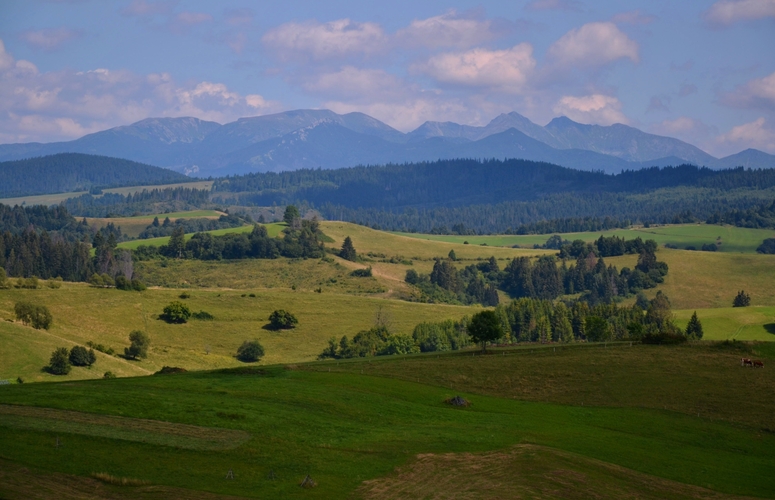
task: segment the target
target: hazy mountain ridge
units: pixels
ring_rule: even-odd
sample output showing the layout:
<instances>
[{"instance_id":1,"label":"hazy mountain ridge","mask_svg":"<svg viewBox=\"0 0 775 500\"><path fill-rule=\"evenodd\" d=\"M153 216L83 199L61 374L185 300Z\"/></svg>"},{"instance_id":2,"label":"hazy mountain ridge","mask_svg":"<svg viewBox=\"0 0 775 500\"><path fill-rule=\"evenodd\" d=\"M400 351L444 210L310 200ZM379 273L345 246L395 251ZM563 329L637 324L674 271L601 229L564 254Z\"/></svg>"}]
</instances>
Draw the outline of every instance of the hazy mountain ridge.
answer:
<instances>
[{"instance_id":1,"label":"hazy mountain ridge","mask_svg":"<svg viewBox=\"0 0 775 500\"><path fill-rule=\"evenodd\" d=\"M687 163L714 168L739 167L775 168L775 156L756 150L748 150L720 159L715 158L696 147L677 139L649 134L623 124L604 126L580 124L565 117L556 118L543 128L516 112L499 115L484 127L445 122L426 122L415 130L405 134L368 115L355 112L341 115L329 110L296 110L276 114L245 118L223 125L194 118L149 118L136 123L87 135L74 141L43 144L36 143L0 145L0 161L71 152L118 157L202 176L218 176L255 171L279 171L303 168L339 168L357 165L426 161L455 158L515 158L546 162L583 170L600 170L608 172Z\"/></svg>"}]
</instances>

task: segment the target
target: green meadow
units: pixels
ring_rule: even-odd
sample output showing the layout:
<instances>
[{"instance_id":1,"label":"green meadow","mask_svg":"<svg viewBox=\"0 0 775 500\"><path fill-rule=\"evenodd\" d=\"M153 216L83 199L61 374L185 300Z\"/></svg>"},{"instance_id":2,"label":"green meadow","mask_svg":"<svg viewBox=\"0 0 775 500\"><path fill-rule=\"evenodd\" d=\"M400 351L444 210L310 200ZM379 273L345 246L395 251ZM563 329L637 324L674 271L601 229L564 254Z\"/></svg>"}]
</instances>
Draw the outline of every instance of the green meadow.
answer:
<instances>
[{"instance_id":1,"label":"green meadow","mask_svg":"<svg viewBox=\"0 0 775 500\"><path fill-rule=\"evenodd\" d=\"M722 242L718 247L721 252L753 253L765 238L774 238L775 234L772 230L741 228L736 227L704 224L682 224L680 225L668 225L646 228L642 227L596 232L562 233L562 238L572 241L578 239L591 242L602 236L616 236L627 239L641 238L655 240L659 245L671 244L683 249L690 245L698 249L704 244ZM404 236L442 242L462 244L467 241L470 245L511 246L518 245L524 247L544 244L550 235L489 235L479 236L433 235L414 233L395 233Z\"/></svg>"},{"instance_id":2,"label":"green meadow","mask_svg":"<svg viewBox=\"0 0 775 500\"><path fill-rule=\"evenodd\" d=\"M118 245L119 248L134 250L141 245L158 246L166 245L169 241L169 237L158 237L154 238L132 240L123 242ZM214 235L221 235L235 233L248 233L252 231L253 226L248 225L240 227L227 228L210 231L207 233ZM277 236L287 226L283 223L272 223L265 225L270 236ZM187 240L195 233L188 233L185 240Z\"/></svg>"},{"instance_id":3,"label":"green meadow","mask_svg":"<svg viewBox=\"0 0 775 500\"><path fill-rule=\"evenodd\" d=\"M125 478L127 486L115 487L119 498L142 497L158 487L172 497L188 497L187 490L242 497L278 498L448 498L459 494L447 480L416 481L431 464L469 463L456 472L475 498L498 498L498 488L516 487L507 479L518 473L521 491L547 491L545 495L575 498L624 495L645 498L693 498L735 495L771 497L774 490L775 442L770 395L775 388L773 371L740 368L740 349L706 344L679 348L617 345L499 351L489 356L444 355L259 367L162 376L0 387L0 436L4 471L26 471L6 474L0 482L0 496L25 497L36 488L36 474L44 484L49 474L60 473L74 499L98 477ZM503 462L514 454L532 467L505 475L493 462ZM471 402L468 408L453 408L443 401L457 394ZM317 485L312 489L298 486L308 474ZM481 483L494 483L492 491Z\"/></svg>"}]
</instances>

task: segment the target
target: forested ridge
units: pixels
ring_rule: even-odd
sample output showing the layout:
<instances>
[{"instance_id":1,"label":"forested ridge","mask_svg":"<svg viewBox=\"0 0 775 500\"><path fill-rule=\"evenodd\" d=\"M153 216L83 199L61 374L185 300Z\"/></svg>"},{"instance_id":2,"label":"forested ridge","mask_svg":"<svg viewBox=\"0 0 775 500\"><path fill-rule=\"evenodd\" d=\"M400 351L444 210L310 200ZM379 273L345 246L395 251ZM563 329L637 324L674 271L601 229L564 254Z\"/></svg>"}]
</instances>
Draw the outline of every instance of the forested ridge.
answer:
<instances>
[{"instance_id":1,"label":"forested ridge","mask_svg":"<svg viewBox=\"0 0 775 500\"><path fill-rule=\"evenodd\" d=\"M104 188L139 185L152 185L187 182L193 179L171 170L122 159L109 157L76 153L61 153L53 155L0 163L0 197L12 197L89 190L95 187Z\"/></svg>"}]
</instances>

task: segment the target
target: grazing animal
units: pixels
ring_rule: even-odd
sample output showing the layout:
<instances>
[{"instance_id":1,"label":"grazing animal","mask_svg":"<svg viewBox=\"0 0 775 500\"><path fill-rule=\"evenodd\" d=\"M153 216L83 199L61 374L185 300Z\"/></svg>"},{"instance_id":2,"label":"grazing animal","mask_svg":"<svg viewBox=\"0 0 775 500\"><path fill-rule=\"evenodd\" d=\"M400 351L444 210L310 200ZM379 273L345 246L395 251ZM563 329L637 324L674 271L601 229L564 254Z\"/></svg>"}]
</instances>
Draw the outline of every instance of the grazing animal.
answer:
<instances>
[{"instance_id":1,"label":"grazing animal","mask_svg":"<svg viewBox=\"0 0 775 500\"><path fill-rule=\"evenodd\" d=\"M762 369L764 365L763 361L759 360L754 360L753 363L752 367L762 367Z\"/></svg>"},{"instance_id":2,"label":"grazing animal","mask_svg":"<svg viewBox=\"0 0 775 500\"><path fill-rule=\"evenodd\" d=\"M751 359L747 358L741 358L741 366L753 366L753 363Z\"/></svg>"}]
</instances>

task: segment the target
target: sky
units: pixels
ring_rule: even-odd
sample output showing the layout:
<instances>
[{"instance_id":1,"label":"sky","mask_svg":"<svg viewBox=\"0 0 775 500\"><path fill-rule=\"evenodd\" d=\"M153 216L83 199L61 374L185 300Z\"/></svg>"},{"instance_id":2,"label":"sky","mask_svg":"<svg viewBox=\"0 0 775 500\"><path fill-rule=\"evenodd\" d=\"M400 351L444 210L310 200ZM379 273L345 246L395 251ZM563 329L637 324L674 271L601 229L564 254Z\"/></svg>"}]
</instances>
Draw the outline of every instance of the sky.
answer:
<instances>
[{"instance_id":1,"label":"sky","mask_svg":"<svg viewBox=\"0 0 775 500\"><path fill-rule=\"evenodd\" d=\"M275 2L168 0L0 0L0 143L61 141L151 117L191 116L223 123L246 117L304 108L327 108L339 113L361 111L407 133L428 120L484 125L499 114L517 111L542 126L561 114L581 123L605 125L624 123L648 132L682 139L720 157L751 147L775 154L775 0L594 1L576 0L473 1L395 0L377 2L348 0Z\"/></svg>"}]
</instances>

